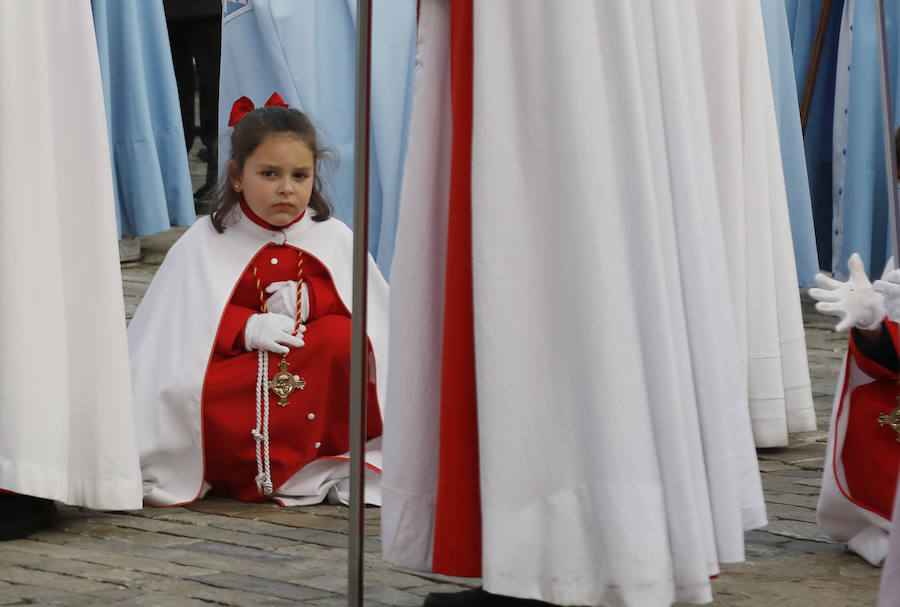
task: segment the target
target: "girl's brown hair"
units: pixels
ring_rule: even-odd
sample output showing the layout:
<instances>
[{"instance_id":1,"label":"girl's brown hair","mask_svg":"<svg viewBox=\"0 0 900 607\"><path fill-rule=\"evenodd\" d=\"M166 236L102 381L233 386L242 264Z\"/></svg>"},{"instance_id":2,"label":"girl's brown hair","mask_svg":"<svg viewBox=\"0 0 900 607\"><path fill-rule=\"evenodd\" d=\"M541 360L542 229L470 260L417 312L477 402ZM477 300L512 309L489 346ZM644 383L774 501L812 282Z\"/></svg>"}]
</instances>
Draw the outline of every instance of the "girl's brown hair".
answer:
<instances>
[{"instance_id":1,"label":"girl's brown hair","mask_svg":"<svg viewBox=\"0 0 900 607\"><path fill-rule=\"evenodd\" d=\"M321 222L333 216L333 206L323 193L323 184L321 178L321 167L334 161L333 152L319 144L315 127L306 115L297 109L278 106L268 106L253 110L236 124L232 133L230 159L235 162L236 170L242 171L247 159L268 136L285 134L295 136L310 148L315 163L313 188L308 208L314 211L311 220ZM233 189L226 170L217 188L212 203L211 220L216 230L221 234L227 226L225 222L233 210L239 203L238 195Z\"/></svg>"}]
</instances>

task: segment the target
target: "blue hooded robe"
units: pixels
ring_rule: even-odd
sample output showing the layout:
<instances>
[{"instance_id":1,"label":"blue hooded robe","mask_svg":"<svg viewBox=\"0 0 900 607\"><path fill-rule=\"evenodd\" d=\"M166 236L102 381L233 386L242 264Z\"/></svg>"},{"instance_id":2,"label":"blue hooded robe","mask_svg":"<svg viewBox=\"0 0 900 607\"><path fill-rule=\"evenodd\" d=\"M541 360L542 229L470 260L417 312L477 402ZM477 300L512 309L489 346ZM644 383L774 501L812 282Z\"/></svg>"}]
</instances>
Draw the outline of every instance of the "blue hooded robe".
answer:
<instances>
[{"instance_id":1,"label":"blue hooded robe","mask_svg":"<svg viewBox=\"0 0 900 607\"><path fill-rule=\"evenodd\" d=\"M782 159L798 279L801 286L815 285L813 277L819 270L805 153L799 111L793 56L790 41L787 14L783 0L762 0L762 12L780 142Z\"/></svg>"}]
</instances>

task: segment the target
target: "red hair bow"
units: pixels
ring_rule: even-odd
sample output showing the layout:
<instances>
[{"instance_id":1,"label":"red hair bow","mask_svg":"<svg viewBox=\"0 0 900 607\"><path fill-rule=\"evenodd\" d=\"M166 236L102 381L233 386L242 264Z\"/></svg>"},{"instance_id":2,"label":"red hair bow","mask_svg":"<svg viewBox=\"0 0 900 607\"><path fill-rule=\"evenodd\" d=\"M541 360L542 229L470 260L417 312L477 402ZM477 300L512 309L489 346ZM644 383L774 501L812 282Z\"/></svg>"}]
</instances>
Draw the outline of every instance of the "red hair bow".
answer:
<instances>
[{"instance_id":1,"label":"red hair bow","mask_svg":"<svg viewBox=\"0 0 900 607\"><path fill-rule=\"evenodd\" d=\"M250 112L256 109L252 101L247 96L243 96L235 101L232 108L228 126L234 126ZM266 102L264 107L277 106L288 108L288 106L277 92L274 92Z\"/></svg>"}]
</instances>

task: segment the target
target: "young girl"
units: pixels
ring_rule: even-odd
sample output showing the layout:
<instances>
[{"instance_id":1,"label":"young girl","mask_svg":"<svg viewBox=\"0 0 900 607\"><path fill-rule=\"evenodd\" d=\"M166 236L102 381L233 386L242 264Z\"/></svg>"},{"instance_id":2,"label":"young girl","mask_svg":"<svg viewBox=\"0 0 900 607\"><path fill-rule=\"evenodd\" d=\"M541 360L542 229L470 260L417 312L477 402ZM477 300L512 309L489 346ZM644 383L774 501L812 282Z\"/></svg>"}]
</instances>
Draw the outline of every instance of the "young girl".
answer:
<instances>
[{"instance_id":1,"label":"young girl","mask_svg":"<svg viewBox=\"0 0 900 607\"><path fill-rule=\"evenodd\" d=\"M322 192L320 166L325 156L310 120L298 110L287 108L277 93L259 110L245 97L235 102L232 112L231 159L212 214L198 221L172 246L128 328L145 503L171 506L201 498L208 490L248 501L275 499L287 505L318 503L329 494L347 502L349 430L349 363L352 232L331 214L331 207ZM379 504L381 411L387 360L387 284L369 257L369 384L367 418L368 459L367 502Z\"/></svg>"}]
</instances>

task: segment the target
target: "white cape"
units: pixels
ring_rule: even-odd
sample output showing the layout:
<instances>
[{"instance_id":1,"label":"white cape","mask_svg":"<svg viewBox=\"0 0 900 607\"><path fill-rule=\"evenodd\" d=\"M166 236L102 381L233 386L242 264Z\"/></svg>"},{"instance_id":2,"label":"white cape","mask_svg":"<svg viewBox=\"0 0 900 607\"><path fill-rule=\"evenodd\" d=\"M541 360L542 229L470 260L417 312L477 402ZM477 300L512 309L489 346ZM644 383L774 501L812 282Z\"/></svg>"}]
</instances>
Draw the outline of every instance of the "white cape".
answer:
<instances>
[{"instance_id":1,"label":"white cape","mask_svg":"<svg viewBox=\"0 0 900 607\"><path fill-rule=\"evenodd\" d=\"M0 133L0 295L0 488L98 509L136 509L141 507L140 480L133 422L122 288L116 240L115 207L100 71L90 3L36 0L27 2L0 2Z\"/></svg>"},{"instance_id":2,"label":"white cape","mask_svg":"<svg viewBox=\"0 0 900 607\"><path fill-rule=\"evenodd\" d=\"M695 7L664 2L555 3L496 1L474 3L472 237L484 586L490 592L566 604L648 606L711 601L709 578L722 562L743 560L743 530L765 524L765 513L733 323L705 97ZM446 235L449 141L447 5L438 0L422 3L411 131L392 279L392 368L385 432L383 551L388 561L429 570L433 544Z\"/></svg>"},{"instance_id":3,"label":"white cape","mask_svg":"<svg viewBox=\"0 0 900 607\"><path fill-rule=\"evenodd\" d=\"M270 231L253 223L239 211L234 212L235 223L219 235L207 216L197 222L171 248L128 327L134 388L135 411L145 502L155 505L172 505L193 501L204 494L201 391L222 314L237 282L256 253L269 243L286 244L302 249L320 260L329 270L341 300L351 310L352 280L352 232L336 218L316 223L308 212L300 221L282 231ZM342 500L347 499L349 468L344 460L317 460L298 472L273 494L287 505L320 502L334 486ZM374 351L379 403L383 408L385 379L387 374L387 321L388 285L369 256L368 335ZM378 476L381 464L380 437L369 441L367 452L368 470L366 499L371 503L380 503Z\"/></svg>"}]
</instances>

